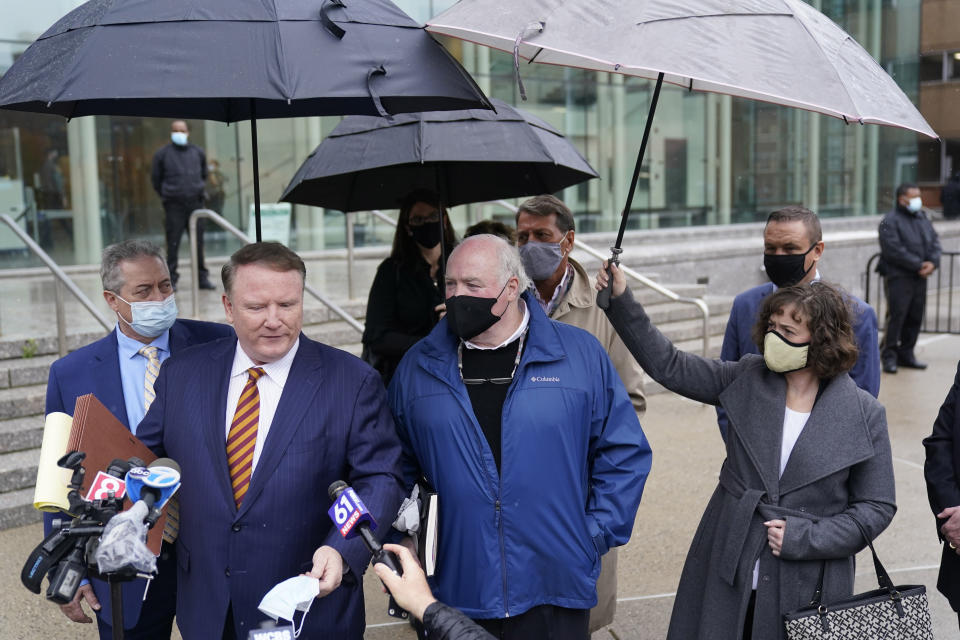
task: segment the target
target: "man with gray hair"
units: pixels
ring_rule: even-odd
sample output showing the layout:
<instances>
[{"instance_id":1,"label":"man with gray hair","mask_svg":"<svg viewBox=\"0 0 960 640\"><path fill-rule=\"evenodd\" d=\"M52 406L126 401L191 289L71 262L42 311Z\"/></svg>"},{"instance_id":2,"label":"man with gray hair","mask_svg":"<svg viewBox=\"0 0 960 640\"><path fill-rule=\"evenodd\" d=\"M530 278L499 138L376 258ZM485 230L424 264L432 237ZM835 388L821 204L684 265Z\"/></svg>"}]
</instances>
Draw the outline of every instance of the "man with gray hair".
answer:
<instances>
[{"instance_id":1,"label":"man with gray hair","mask_svg":"<svg viewBox=\"0 0 960 640\"><path fill-rule=\"evenodd\" d=\"M154 244L141 240L130 240L107 247L102 254L101 275L104 300L117 317L117 326L109 335L54 362L49 373L45 411L72 414L77 396L93 393L134 435L153 398L153 384L161 366L170 355L191 346L233 335L233 331L228 325L179 319L170 275L162 254ZM143 639L170 639L174 614L176 587L176 565L173 542L164 541L158 561L158 574L144 599L145 579L124 583L123 594L125 637ZM73 602L61 606L62 611L72 622L91 623L80 603L85 602L96 612L100 636L104 640L112 638L109 585L101 580L81 586ZM53 517L45 513L45 527L49 533Z\"/></svg>"},{"instance_id":2,"label":"man with gray hair","mask_svg":"<svg viewBox=\"0 0 960 640\"><path fill-rule=\"evenodd\" d=\"M387 390L406 458L406 481L409 486L422 474L440 496L439 546L435 573L436 596L466 614L501 639L543 638L588 639L589 609L597 603L596 584L602 554L629 540L652 455L625 388L601 344L585 330L550 320L534 300L518 251L501 238L489 234L467 237L451 254L445 276L447 313L430 334L406 353Z\"/></svg>"},{"instance_id":3,"label":"man with gray hair","mask_svg":"<svg viewBox=\"0 0 960 640\"><path fill-rule=\"evenodd\" d=\"M599 340L609 356L629 395L638 416L642 417L646 407L642 369L625 345L602 310L596 304L596 296L591 279L584 268L570 256L574 247L575 219L569 208L558 198L548 194L533 197L523 202L516 213L517 245L526 272L533 281L531 292L539 305L550 318L588 331ZM602 559L602 570L597 582L598 604L590 613L590 632L595 631L613 622L616 610L618 550L613 549Z\"/></svg>"}]
</instances>

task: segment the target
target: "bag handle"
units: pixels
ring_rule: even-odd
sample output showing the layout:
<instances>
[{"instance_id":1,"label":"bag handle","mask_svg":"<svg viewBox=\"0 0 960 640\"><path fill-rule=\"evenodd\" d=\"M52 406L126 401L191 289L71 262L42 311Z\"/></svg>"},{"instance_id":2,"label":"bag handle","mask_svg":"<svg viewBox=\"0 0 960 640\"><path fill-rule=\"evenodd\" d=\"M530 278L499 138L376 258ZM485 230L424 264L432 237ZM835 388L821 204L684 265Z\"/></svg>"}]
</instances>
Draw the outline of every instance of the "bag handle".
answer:
<instances>
[{"instance_id":1,"label":"bag handle","mask_svg":"<svg viewBox=\"0 0 960 640\"><path fill-rule=\"evenodd\" d=\"M854 516L849 516L856 525L866 543L870 548L873 559L878 585L882 589L886 589L893 599L898 599L899 595L880 560L871 540L862 524ZM821 564L816 590L810 603L810 606L821 607L825 573L826 559Z\"/></svg>"}]
</instances>

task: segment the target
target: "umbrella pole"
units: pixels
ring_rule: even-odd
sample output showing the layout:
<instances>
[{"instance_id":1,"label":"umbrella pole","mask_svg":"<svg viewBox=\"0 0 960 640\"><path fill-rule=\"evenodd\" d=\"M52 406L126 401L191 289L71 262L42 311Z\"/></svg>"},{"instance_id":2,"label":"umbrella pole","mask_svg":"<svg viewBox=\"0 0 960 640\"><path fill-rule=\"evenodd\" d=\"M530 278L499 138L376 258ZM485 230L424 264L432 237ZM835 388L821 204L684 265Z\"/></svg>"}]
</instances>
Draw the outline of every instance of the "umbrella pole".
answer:
<instances>
[{"instance_id":1,"label":"umbrella pole","mask_svg":"<svg viewBox=\"0 0 960 640\"><path fill-rule=\"evenodd\" d=\"M257 243L262 241L261 220L260 195L259 169L258 156L258 142L255 101L251 99L251 133L253 160L253 177L255 208L255 235Z\"/></svg>"},{"instance_id":2,"label":"umbrella pole","mask_svg":"<svg viewBox=\"0 0 960 640\"><path fill-rule=\"evenodd\" d=\"M437 275L441 293L445 299L445 284L446 240L445 236L444 205L443 190L440 185L440 176L441 172L439 162L435 166L435 176L437 187L439 216L441 252ZM423 124L421 119L421 132Z\"/></svg>"},{"instance_id":3,"label":"umbrella pole","mask_svg":"<svg viewBox=\"0 0 960 640\"><path fill-rule=\"evenodd\" d=\"M664 73L660 72L653 92L643 135L624 209L623 209L618 233L615 243L611 248L611 262L619 265L619 256L622 252L621 246L639 177L639 175L658 101L660 92L663 83ZM607 287L598 293L597 299L598 305L602 308L607 308L612 290L612 276Z\"/></svg>"}]
</instances>

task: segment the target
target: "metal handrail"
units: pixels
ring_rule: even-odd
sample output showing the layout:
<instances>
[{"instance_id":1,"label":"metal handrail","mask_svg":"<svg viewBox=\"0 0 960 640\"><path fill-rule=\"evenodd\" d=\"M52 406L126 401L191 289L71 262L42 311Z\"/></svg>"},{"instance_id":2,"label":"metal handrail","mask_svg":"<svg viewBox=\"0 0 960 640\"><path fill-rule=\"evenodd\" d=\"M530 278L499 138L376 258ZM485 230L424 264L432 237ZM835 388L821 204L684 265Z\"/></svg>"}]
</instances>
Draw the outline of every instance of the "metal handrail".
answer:
<instances>
[{"instance_id":1,"label":"metal handrail","mask_svg":"<svg viewBox=\"0 0 960 640\"><path fill-rule=\"evenodd\" d=\"M675 302L697 306L702 316L702 357L708 357L709 347L709 308L704 299L682 296L662 285L621 264L620 269L625 275L661 295ZM574 243L575 247L602 261L607 260L608 256L588 245L582 241L575 238ZM516 213L518 209L510 203L503 200L490 201Z\"/></svg>"},{"instance_id":2,"label":"metal handrail","mask_svg":"<svg viewBox=\"0 0 960 640\"><path fill-rule=\"evenodd\" d=\"M960 259L960 252L952 251L941 251L941 264L927 280L927 298L924 302L924 314L920 332L927 333L941 333L960 334L960 325L955 327L954 301L955 275ZM878 318L885 318L884 306L886 302L885 277L876 270L876 264L881 258L881 253L875 253L867 260L865 278L865 294L864 301L869 305L873 306ZM878 273L876 287L871 284L871 273ZM931 324L929 304L932 300L934 311L932 325ZM876 289L876 304L872 302L872 289ZM945 305L946 318L941 318ZM945 322L945 327L941 327L941 320ZM947 282L943 282L946 274ZM946 295L942 294L946 288Z\"/></svg>"},{"instance_id":3,"label":"metal handrail","mask_svg":"<svg viewBox=\"0 0 960 640\"><path fill-rule=\"evenodd\" d=\"M205 218L211 220L225 230L247 244L253 243L252 239L227 220L212 210L206 209L197 209L192 212L188 222L190 242L191 273L195 281L192 290L192 311L195 316L199 316L199 287L196 281L197 277L198 250L197 241L197 223L200 218ZM346 311L326 296L304 281L304 291L319 301L343 319L353 328L362 334L365 327Z\"/></svg>"},{"instance_id":4,"label":"metal handrail","mask_svg":"<svg viewBox=\"0 0 960 640\"><path fill-rule=\"evenodd\" d=\"M54 277L55 287L55 300L57 320L58 340L58 350L61 357L67 355L66 336L66 326L63 297L61 287L65 287L91 314L108 332L113 328L92 302L77 286L73 281L39 245L7 214L1 214L0 220L8 226L14 232L33 254L40 258L50 270Z\"/></svg>"},{"instance_id":5,"label":"metal handrail","mask_svg":"<svg viewBox=\"0 0 960 640\"><path fill-rule=\"evenodd\" d=\"M675 302L697 306L702 316L702 355L707 358L709 350L709 308L704 299L682 296L652 280L625 266L619 265L624 274L645 286ZM605 255L580 240L574 238L574 246L592 256L601 260L608 259ZM370 210L370 214L396 227L397 222L379 210ZM491 204L497 204L515 213L518 208L508 202L503 200L493 200ZM352 272L353 260L353 249L352 242L348 242L348 273ZM351 228L348 220L348 239Z\"/></svg>"}]
</instances>

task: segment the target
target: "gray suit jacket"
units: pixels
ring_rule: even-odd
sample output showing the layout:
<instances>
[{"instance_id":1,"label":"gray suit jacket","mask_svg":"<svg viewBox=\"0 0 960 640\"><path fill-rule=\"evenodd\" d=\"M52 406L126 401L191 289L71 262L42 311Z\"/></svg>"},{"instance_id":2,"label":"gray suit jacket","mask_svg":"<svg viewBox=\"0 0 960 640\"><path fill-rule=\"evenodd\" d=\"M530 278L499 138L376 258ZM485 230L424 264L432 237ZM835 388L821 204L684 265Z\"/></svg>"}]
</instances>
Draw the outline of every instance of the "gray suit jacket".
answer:
<instances>
[{"instance_id":1,"label":"gray suit jacket","mask_svg":"<svg viewBox=\"0 0 960 640\"><path fill-rule=\"evenodd\" d=\"M814 591L821 563L826 562L824 601L828 603L853 593L854 554L866 545L853 518L874 538L889 524L896 510L894 479L884 408L868 393L858 388L847 374L826 381L781 477L779 471L783 421L786 402L785 376L768 371L761 356L749 355L736 362L710 360L677 350L654 326L629 291L611 301L607 316L645 372L667 388L695 400L724 407L731 421L719 483L709 502L688 553L677 594L668 639L739 639L750 594L755 563L760 560L753 637L766 639L784 638L783 613L808 605ZM763 522L776 517L787 521L780 559L771 555Z\"/></svg>"}]
</instances>

